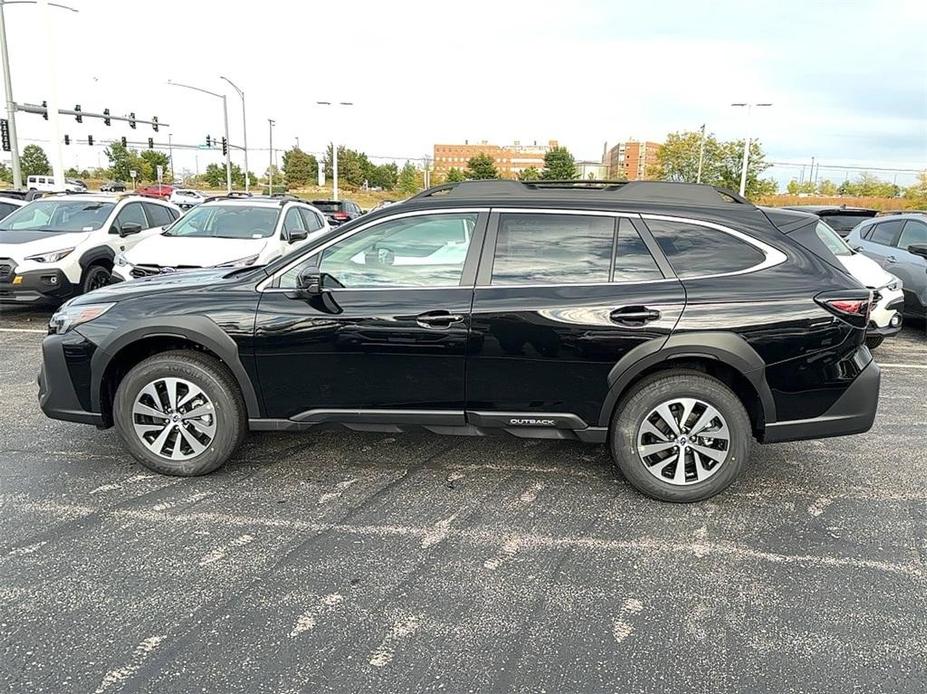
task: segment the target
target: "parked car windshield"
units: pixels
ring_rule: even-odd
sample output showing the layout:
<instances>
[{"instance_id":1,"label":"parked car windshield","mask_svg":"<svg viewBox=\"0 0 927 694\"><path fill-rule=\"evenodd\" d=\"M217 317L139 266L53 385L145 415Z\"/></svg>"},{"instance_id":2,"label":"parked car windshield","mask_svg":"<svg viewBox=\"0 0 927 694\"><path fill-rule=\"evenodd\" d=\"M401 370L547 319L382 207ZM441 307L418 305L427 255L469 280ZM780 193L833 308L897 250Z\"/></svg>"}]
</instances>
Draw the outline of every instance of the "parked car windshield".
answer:
<instances>
[{"instance_id":1,"label":"parked car windshield","mask_svg":"<svg viewBox=\"0 0 927 694\"><path fill-rule=\"evenodd\" d=\"M816 233L819 238L835 256L850 256L854 253L851 248L842 237L841 237L827 224L823 222L817 222L815 229Z\"/></svg>"},{"instance_id":2,"label":"parked car windshield","mask_svg":"<svg viewBox=\"0 0 927 694\"><path fill-rule=\"evenodd\" d=\"M0 221L0 230L25 230L58 233L92 231L102 228L114 207L114 203L70 199L51 199L32 201Z\"/></svg>"},{"instance_id":3,"label":"parked car windshield","mask_svg":"<svg viewBox=\"0 0 927 694\"><path fill-rule=\"evenodd\" d=\"M195 208L181 218L163 234L168 236L230 238L243 239L266 238L273 234L280 212L278 208L262 207L252 207L241 205L210 205Z\"/></svg>"}]
</instances>

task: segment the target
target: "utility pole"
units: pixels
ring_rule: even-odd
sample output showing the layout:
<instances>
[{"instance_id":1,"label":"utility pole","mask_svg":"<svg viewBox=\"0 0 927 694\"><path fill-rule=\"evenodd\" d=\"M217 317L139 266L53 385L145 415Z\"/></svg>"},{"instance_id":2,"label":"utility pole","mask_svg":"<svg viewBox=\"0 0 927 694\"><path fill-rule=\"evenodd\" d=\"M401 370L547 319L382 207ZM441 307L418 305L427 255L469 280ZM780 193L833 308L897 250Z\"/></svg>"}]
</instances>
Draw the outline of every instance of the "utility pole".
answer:
<instances>
[{"instance_id":1,"label":"utility pole","mask_svg":"<svg viewBox=\"0 0 927 694\"><path fill-rule=\"evenodd\" d=\"M745 191L747 176L749 157L749 150L751 142L750 119L751 112L753 107L771 107L772 103L749 103L743 102L741 103L732 103L731 106L736 107L746 107L747 111L747 132L745 137L745 141L742 166L740 186L739 192L741 196L745 196Z\"/></svg>"},{"instance_id":2,"label":"utility pole","mask_svg":"<svg viewBox=\"0 0 927 694\"><path fill-rule=\"evenodd\" d=\"M9 127L9 135L11 150L11 163L13 178L13 186L17 189L21 188L23 184L20 162L20 157L15 118L16 110L12 92L11 79L4 11L4 1L0 0L0 57L2 57L2 63L4 86L6 98L6 110Z\"/></svg>"},{"instance_id":3,"label":"utility pole","mask_svg":"<svg viewBox=\"0 0 927 694\"><path fill-rule=\"evenodd\" d=\"M245 193L249 192L249 184L250 178L248 160L248 153L247 136L246 121L245 94L239 87L226 77L220 76L221 79L229 83L236 91L240 97L242 105L243 148L244 154L245 182Z\"/></svg>"},{"instance_id":4,"label":"utility pole","mask_svg":"<svg viewBox=\"0 0 927 694\"><path fill-rule=\"evenodd\" d=\"M697 177L696 183L701 183L703 169L703 165L705 144L706 124L702 124L700 131L701 132L699 154Z\"/></svg>"},{"instance_id":5,"label":"utility pole","mask_svg":"<svg viewBox=\"0 0 927 694\"><path fill-rule=\"evenodd\" d=\"M274 167L273 148L273 143L272 136L275 123L273 119L268 118L269 130L269 167L268 171L269 175L269 187L268 194L272 196L273 194L273 171Z\"/></svg>"},{"instance_id":6,"label":"utility pole","mask_svg":"<svg viewBox=\"0 0 927 694\"><path fill-rule=\"evenodd\" d=\"M813 185L816 179L815 172L815 158L813 155L811 158L811 162L809 176L809 182Z\"/></svg>"},{"instance_id":7,"label":"utility pole","mask_svg":"<svg viewBox=\"0 0 927 694\"><path fill-rule=\"evenodd\" d=\"M333 182L333 194L332 199L337 202L339 198L338 187L338 147L336 138L332 137L332 160ZM346 107L354 106L353 102L339 102L335 103L326 101L316 101L317 105L330 106L336 105Z\"/></svg>"}]
</instances>

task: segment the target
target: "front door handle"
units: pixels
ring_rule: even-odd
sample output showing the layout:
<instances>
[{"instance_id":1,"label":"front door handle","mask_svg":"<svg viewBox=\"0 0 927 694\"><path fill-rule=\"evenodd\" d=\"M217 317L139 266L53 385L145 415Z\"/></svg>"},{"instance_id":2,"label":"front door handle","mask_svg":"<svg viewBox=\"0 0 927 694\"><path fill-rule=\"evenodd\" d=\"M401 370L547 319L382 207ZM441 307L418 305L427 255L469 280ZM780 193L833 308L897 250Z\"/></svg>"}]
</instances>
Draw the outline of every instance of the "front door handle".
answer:
<instances>
[{"instance_id":1,"label":"front door handle","mask_svg":"<svg viewBox=\"0 0 927 694\"><path fill-rule=\"evenodd\" d=\"M897 262L896 258L893 256L887 256L886 259L887 262L891 264L893 264Z\"/></svg>"},{"instance_id":2,"label":"front door handle","mask_svg":"<svg viewBox=\"0 0 927 694\"><path fill-rule=\"evenodd\" d=\"M627 325L642 325L657 320L661 317L661 313L657 310L639 306L616 308L609 314L610 320L616 323Z\"/></svg>"},{"instance_id":3,"label":"front door handle","mask_svg":"<svg viewBox=\"0 0 927 694\"><path fill-rule=\"evenodd\" d=\"M453 314L446 311L430 311L416 316L416 322L423 327L431 327L435 328L448 327L452 324L464 321L465 316L461 314Z\"/></svg>"}]
</instances>

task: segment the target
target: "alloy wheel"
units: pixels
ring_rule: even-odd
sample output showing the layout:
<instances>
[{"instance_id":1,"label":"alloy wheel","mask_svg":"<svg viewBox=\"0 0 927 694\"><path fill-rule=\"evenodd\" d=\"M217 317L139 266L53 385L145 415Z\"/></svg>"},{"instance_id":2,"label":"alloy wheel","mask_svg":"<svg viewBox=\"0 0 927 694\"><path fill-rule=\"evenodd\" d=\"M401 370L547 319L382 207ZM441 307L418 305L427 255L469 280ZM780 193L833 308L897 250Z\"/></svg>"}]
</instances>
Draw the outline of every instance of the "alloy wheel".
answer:
<instances>
[{"instance_id":1,"label":"alloy wheel","mask_svg":"<svg viewBox=\"0 0 927 694\"><path fill-rule=\"evenodd\" d=\"M727 459L730 448L730 431L724 418L718 410L707 402L694 398L676 398L664 402L651 410L643 420L638 430L637 447L639 458L648 471L663 482L679 486L695 484L706 480L717 472Z\"/></svg>"},{"instance_id":2,"label":"alloy wheel","mask_svg":"<svg viewBox=\"0 0 927 694\"><path fill-rule=\"evenodd\" d=\"M216 418L213 403L201 388L186 379L165 377L154 380L141 389L133 403L132 422L137 436L148 449L160 457L170 460L187 460L200 454L210 446L216 434Z\"/></svg>"}]
</instances>

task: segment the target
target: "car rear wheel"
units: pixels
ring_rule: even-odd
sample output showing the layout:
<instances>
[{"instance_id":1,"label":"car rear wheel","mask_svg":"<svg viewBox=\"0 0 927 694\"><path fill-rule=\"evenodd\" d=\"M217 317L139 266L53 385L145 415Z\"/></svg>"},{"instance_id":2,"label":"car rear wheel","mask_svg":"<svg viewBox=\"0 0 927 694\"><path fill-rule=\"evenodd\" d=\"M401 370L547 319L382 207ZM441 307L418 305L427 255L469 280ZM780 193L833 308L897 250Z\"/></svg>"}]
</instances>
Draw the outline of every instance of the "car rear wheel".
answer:
<instances>
[{"instance_id":1,"label":"car rear wheel","mask_svg":"<svg viewBox=\"0 0 927 694\"><path fill-rule=\"evenodd\" d=\"M649 496L665 501L688 502L704 500L726 489L736 478L749 454L752 438L749 418L737 395L721 381L698 371L675 370L658 373L642 379L620 402L613 417L610 436L612 454L625 477L636 489Z\"/></svg>"},{"instance_id":2,"label":"car rear wheel","mask_svg":"<svg viewBox=\"0 0 927 694\"><path fill-rule=\"evenodd\" d=\"M132 455L146 467L162 474L181 476L196 476L210 473L226 462L243 440L247 430L246 410L239 390L233 376L221 362L207 355L185 350L165 352L146 359L131 369L119 384L114 401L113 411L116 427Z\"/></svg>"}]
</instances>

